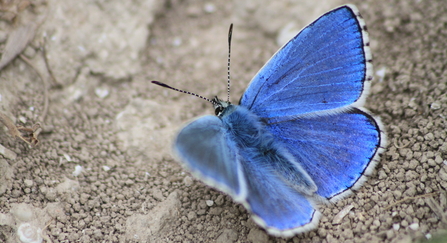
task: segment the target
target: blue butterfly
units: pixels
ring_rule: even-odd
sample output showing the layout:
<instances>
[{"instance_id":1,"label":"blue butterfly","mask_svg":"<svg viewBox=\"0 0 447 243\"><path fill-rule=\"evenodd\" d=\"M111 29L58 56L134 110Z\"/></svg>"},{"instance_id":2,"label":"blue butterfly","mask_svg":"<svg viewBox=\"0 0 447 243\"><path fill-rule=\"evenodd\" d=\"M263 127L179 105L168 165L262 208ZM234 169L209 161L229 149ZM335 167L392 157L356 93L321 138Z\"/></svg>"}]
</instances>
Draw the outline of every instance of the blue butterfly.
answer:
<instances>
[{"instance_id":1,"label":"blue butterfly","mask_svg":"<svg viewBox=\"0 0 447 243\"><path fill-rule=\"evenodd\" d=\"M273 235L286 237L316 228L321 214L317 210L318 205L328 201L333 202L346 196L361 186L373 169L386 143L386 138L379 119L371 115L363 106L372 78L372 68L368 37L365 24L356 7L352 5L345 5L328 12L306 27L277 52L254 77L237 105L215 98L209 101L214 105L216 116L204 116L189 123L179 133L174 144L175 152L192 173L206 183L232 196L234 200L243 204L252 214L252 219ZM185 93L160 82L153 83Z\"/></svg>"}]
</instances>

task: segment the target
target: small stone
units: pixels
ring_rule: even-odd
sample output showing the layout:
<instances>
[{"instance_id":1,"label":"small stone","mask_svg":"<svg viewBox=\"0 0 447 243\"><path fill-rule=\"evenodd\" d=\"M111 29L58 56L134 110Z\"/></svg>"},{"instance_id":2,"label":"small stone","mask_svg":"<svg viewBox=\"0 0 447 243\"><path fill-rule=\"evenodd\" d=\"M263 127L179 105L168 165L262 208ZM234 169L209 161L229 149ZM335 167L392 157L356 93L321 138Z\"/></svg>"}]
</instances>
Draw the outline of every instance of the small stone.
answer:
<instances>
[{"instance_id":1,"label":"small stone","mask_svg":"<svg viewBox=\"0 0 447 243\"><path fill-rule=\"evenodd\" d=\"M164 197L161 191L162 190L156 189L158 188L154 188L151 190L152 194L151 192L152 197L159 201L163 201L164 199Z\"/></svg>"},{"instance_id":2,"label":"small stone","mask_svg":"<svg viewBox=\"0 0 447 243\"><path fill-rule=\"evenodd\" d=\"M187 216L189 218L187 219L191 221L194 220L196 217L196 213L194 211L190 211L192 212L189 212Z\"/></svg>"},{"instance_id":3,"label":"small stone","mask_svg":"<svg viewBox=\"0 0 447 243\"><path fill-rule=\"evenodd\" d=\"M404 219L401 223L401 225L404 227L406 227L410 224L405 220Z\"/></svg>"},{"instance_id":4,"label":"small stone","mask_svg":"<svg viewBox=\"0 0 447 243\"><path fill-rule=\"evenodd\" d=\"M209 212L209 214L218 216L219 214L220 216L223 210L222 208L218 207L213 207L215 208L211 208Z\"/></svg>"},{"instance_id":5,"label":"small stone","mask_svg":"<svg viewBox=\"0 0 447 243\"><path fill-rule=\"evenodd\" d=\"M212 200L206 200L207 207L208 206L210 207L214 205L214 201Z\"/></svg>"},{"instance_id":6,"label":"small stone","mask_svg":"<svg viewBox=\"0 0 447 243\"><path fill-rule=\"evenodd\" d=\"M251 229L247 237L247 239L251 242L263 243L267 243L268 241L268 236L265 232L260 230L261 229L254 228L252 229Z\"/></svg>"},{"instance_id":7,"label":"small stone","mask_svg":"<svg viewBox=\"0 0 447 243\"><path fill-rule=\"evenodd\" d=\"M63 154L63 155L68 162L72 161L71 157L69 157L71 156L67 154Z\"/></svg>"},{"instance_id":8,"label":"small stone","mask_svg":"<svg viewBox=\"0 0 447 243\"><path fill-rule=\"evenodd\" d=\"M419 224L417 223L413 223L409 225L408 228L409 228L415 231L419 229Z\"/></svg>"},{"instance_id":9,"label":"small stone","mask_svg":"<svg viewBox=\"0 0 447 243\"><path fill-rule=\"evenodd\" d=\"M220 234L216 240L216 243L229 243L236 242L238 239L238 232L232 229L224 229L221 234Z\"/></svg>"},{"instance_id":10,"label":"small stone","mask_svg":"<svg viewBox=\"0 0 447 243\"><path fill-rule=\"evenodd\" d=\"M198 207L202 209L206 209L207 208L207 204L206 204L205 200L201 200L198 204Z\"/></svg>"},{"instance_id":11,"label":"small stone","mask_svg":"<svg viewBox=\"0 0 447 243\"><path fill-rule=\"evenodd\" d=\"M350 239L354 238L354 234L352 230L350 228L346 227L345 230L342 231L341 236L345 239ZM347 242L346 240L345 242Z\"/></svg>"},{"instance_id":12,"label":"small stone","mask_svg":"<svg viewBox=\"0 0 447 243\"><path fill-rule=\"evenodd\" d=\"M439 174L439 178L442 180L447 181L447 170L446 166L443 166L440 170L438 176Z\"/></svg>"},{"instance_id":13,"label":"small stone","mask_svg":"<svg viewBox=\"0 0 447 243\"><path fill-rule=\"evenodd\" d=\"M83 170L83 167L79 165L77 165L76 164L75 169L72 173L73 176L76 177L80 175Z\"/></svg>"},{"instance_id":14,"label":"small stone","mask_svg":"<svg viewBox=\"0 0 447 243\"><path fill-rule=\"evenodd\" d=\"M183 180L183 182L185 185L185 186L189 187L193 184L193 180L190 176L186 176Z\"/></svg>"},{"instance_id":15,"label":"small stone","mask_svg":"<svg viewBox=\"0 0 447 243\"><path fill-rule=\"evenodd\" d=\"M219 195L215 201L216 205L221 206L224 204L224 195Z\"/></svg>"},{"instance_id":16,"label":"small stone","mask_svg":"<svg viewBox=\"0 0 447 243\"><path fill-rule=\"evenodd\" d=\"M441 108L441 106L440 102L436 101L434 102L430 105L431 110L432 109L433 110L437 110Z\"/></svg>"},{"instance_id":17,"label":"small stone","mask_svg":"<svg viewBox=\"0 0 447 243\"><path fill-rule=\"evenodd\" d=\"M166 229L165 225L173 225L179 218L179 207L182 205L178 197L178 192L174 191L162 202L158 204L146 214L133 214L128 217L124 226L126 238L125 242L142 242L143 240L149 242L160 242L160 240L157 240L153 237L161 235L160 230ZM97 242L98 240L94 241Z\"/></svg>"},{"instance_id":18,"label":"small stone","mask_svg":"<svg viewBox=\"0 0 447 243\"><path fill-rule=\"evenodd\" d=\"M125 185L130 186L134 184L135 182L133 180L129 179L125 181Z\"/></svg>"},{"instance_id":19,"label":"small stone","mask_svg":"<svg viewBox=\"0 0 447 243\"><path fill-rule=\"evenodd\" d=\"M21 196L22 196L22 191L17 189L13 189L15 190L12 190L11 195L13 198L17 198Z\"/></svg>"},{"instance_id":20,"label":"small stone","mask_svg":"<svg viewBox=\"0 0 447 243\"><path fill-rule=\"evenodd\" d=\"M379 170L378 174L379 176L379 180L383 180L383 179L387 178L387 175L384 170Z\"/></svg>"},{"instance_id":21,"label":"small stone","mask_svg":"<svg viewBox=\"0 0 447 243\"><path fill-rule=\"evenodd\" d=\"M376 219L376 220L373 221L373 225L377 226L378 228L381 224L380 221Z\"/></svg>"},{"instance_id":22,"label":"small stone","mask_svg":"<svg viewBox=\"0 0 447 243\"><path fill-rule=\"evenodd\" d=\"M393 239L395 235L394 231L392 230L388 230L386 233L387 240L388 239Z\"/></svg>"},{"instance_id":23,"label":"small stone","mask_svg":"<svg viewBox=\"0 0 447 243\"><path fill-rule=\"evenodd\" d=\"M1 145L0 146L0 154L1 154L6 158L11 160L15 160L17 156L17 154L11 150L10 150L5 147Z\"/></svg>"},{"instance_id":24,"label":"small stone","mask_svg":"<svg viewBox=\"0 0 447 243\"><path fill-rule=\"evenodd\" d=\"M56 192L60 194L66 193L74 191L76 191L79 189L80 185L78 181L67 179L69 178L65 178L65 179L63 182L56 186Z\"/></svg>"},{"instance_id":25,"label":"small stone","mask_svg":"<svg viewBox=\"0 0 447 243\"><path fill-rule=\"evenodd\" d=\"M405 175L405 180L408 181L412 181L414 180L419 176L418 173L412 170L410 170L406 172Z\"/></svg>"},{"instance_id":26,"label":"small stone","mask_svg":"<svg viewBox=\"0 0 447 243\"><path fill-rule=\"evenodd\" d=\"M86 138L85 134L81 133L80 133L76 135L72 138L77 142L80 143L84 141Z\"/></svg>"},{"instance_id":27,"label":"small stone","mask_svg":"<svg viewBox=\"0 0 447 243\"><path fill-rule=\"evenodd\" d=\"M102 99L108 96L109 94L109 90L104 88L99 88L99 87L95 89L95 93L98 97Z\"/></svg>"},{"instance_id":28,"label":"small stone","mask_svg":"<svg viewBox=\"0 0 447 243\"><path fill-rule=\"evenodd\" d=\"M419 164L419 162L418 161L413 159L414 160L411 160L408 166L409 169L414 170Z\"/></svg>"},{"instance_id":29,"label":"small stone","mask_svg":"<svg viewBox=\"0 0 447 243\"><path fill-rule=\"evenodd\" d=\"M167 172L161 171L160 170L159 175L164 178L165 178L169 176L169 174Z\"/></svg>"},{"instance_id":30,"label":"small stone","mask_svg":"<svg viewBox=\"0 0 447 243\"><path fill-rule=\"evenodd\" d=\"M33 185L33 181L28 179L25 179L24 181L24 185L28 188L32 187Z\"/></svg>"},{"instance_id":31,"label":"small stone","mask_svg":"<svg viewBox=\"0 0 447 243\"><path fill-rule=\"evenodd\" d=\"M317 230L319 236L322 238L325 238L327 235L327 230L323 228L319 227L321 228L318 228L318 232Z\"/></svg>"},{"instance_id":32,"label":"small stone","mask_svg":"<svg viewBox=\"0 0 447 243\"><path fill-rule=\"evenodd\" d=\"M408 197L412 197L416 195L416 189L413 185L412 187L409 187L404 193L405 196Z\"/></svg>"},{"instance_id":33,"label":"small stone","mask_svg":"<svg viewBox=\"0 0 447 243\"><path fill-rule=\"evenodd\" d=\"M25 203L22 203L18 204L13 204L11 205L11 209L10 211L13 216L16 219L14 220L25 221L23 222L30 221L33 217L34 213L34 209L33 206Z\"/></svg>"},{"instance_id":34,"label":"small stone","mask_svg":"<svg viewBox=\"0 0 447 243\"><path fill-rule=\"evenodd\" d=\"M45 195L45 198L49 200L50 201L55 201L57 197L57 194L55 189L53 188L49 188L49 191L48 189Z\"/></svg>"},{"instance_id":35,"label":"small stone","mask_svg":"<svg viewBox=\"0 0 447 243\"><path fill-rule=\"evenodd\" d=\"M103 237L102 233L100 229L95 229L97 230L94 230L93 234L94 238L99 239L97 240L102 239L103 239Z\"/></svg>"}]
</instances>

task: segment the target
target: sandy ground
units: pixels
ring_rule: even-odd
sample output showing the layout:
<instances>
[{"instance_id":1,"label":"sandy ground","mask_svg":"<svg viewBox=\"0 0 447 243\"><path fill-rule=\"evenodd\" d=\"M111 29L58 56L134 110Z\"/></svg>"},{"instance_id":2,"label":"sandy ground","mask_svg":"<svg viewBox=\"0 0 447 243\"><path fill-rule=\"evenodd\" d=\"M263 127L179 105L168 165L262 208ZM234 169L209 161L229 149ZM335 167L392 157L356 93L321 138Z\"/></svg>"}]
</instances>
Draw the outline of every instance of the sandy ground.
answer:
<instances>
[{"instance_id":1,"label":"sandy ground","mask_svg":"<svg viewBox=\"0 0 447 243\"><path fill-rule=\"evenodd\" d=\"M167 90L150 84L150 80L157 80L210 97L226 95L227 31L230 22L235 24L232 55L232 87L231 100L236 103L252 76L292 33L323 13L343 3L339 1L249 1L114 0L46 1L11 1L1 2L0 41L4 56L12 52L11 60L0 72L0 110L18 125L30 128L39 121L44 128L38 137L40 144L33 148L24 142L11 136L6 128L0 134L0 152L4 155L0 160L0 242L27 242L24 236L47 242L377 242L415 242L427 239L442 240L447 228L447 144L446 140L447 90L447 5L444 0L420 1L397 0L355 1L368 26L374 60L375 76L366 106L381 118L387 129L389 144L373 176L355 195L321 209L323 216L318 229L287 239L269 236L251 220L246 210L227 196L194 179L171 156L172 139L183 123L197 116L214 113L210 104L194 97ZM351 207L348 214L337 224L332 223L336 214ZM6 43L11 39L14 47L25 47L21 57L14 57L17 52ZM49 61L47 69L42 46ZM45 112L45 99L50 104Z\"/></svg>"}]
</instances>

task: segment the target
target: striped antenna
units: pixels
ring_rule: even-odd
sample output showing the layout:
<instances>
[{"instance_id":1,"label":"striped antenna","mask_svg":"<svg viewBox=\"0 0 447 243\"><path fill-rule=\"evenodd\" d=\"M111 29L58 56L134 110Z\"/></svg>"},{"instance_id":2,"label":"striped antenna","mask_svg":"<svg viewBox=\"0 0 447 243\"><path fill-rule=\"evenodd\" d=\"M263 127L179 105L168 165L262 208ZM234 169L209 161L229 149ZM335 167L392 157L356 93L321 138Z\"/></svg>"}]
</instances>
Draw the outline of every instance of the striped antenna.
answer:
<instances>
[{"instance_id":1,"label":"striped antenna","mask_svg":"<svg viewBox=\"0 0 447 243\"><path fill-rule=\"evenodd\" d=\"M210 100L210 99L197 94L191 92L178 89L170 86L164 83L157 81L152 81L150 82L160 86L179 92L184 93L195 96L199 98L203 99L211 103L215 106L218 105L214 99L212 100Z\"/></svg>"},{"instance_id":2,"label":"striped antenna","mask_svg":"<svg viewBox=\"0 0 447 243\"><path fill-rule=\"evenodd\" d=\"M229 48L228 53L227 72L227 101L229 104L230 100L230 66L231 48L231 40L232 36L233 24L231 24L229 28L228 39L228 44Z\"/></svg>"}]
</instances>

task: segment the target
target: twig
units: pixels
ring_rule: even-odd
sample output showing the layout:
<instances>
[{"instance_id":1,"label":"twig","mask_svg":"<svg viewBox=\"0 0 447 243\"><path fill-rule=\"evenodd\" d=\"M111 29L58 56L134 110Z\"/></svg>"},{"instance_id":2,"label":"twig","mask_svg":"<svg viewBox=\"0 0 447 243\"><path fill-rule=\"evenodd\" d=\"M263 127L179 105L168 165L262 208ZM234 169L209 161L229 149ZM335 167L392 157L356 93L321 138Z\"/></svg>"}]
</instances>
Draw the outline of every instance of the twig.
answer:
<instances>
[{"instance_id":1,"label":"twig","mask_svg":"<svg viewBox=\"0 0 447 243\"><path fill-rule=\"evenodd\" d=\"M410 141L409 141L405 144L403 146L401 140L400 143L402 145L398 146L396 140L398 139L396 138L395 137L394 142L395 147L399 149L407 147L409 144L410 146Z\"/></svg>"},{"instance_id":2,"label":"twig","mask_svg":"<svg viewBox=\"0 0 447 243\"><path fill-rule=\"evenodd\" d=\"M46 241L51 243L52 242L48 235L46 233L44 236L44 231L47 229L54 219L53 217L44 227L41 232L41 234L42 238L46 240Z\"/></svg>"},{"instance_id":3,"label":"twig","mask_svg":"<svg viewBox=\"0 0 447 243\"><path fill-rule=\"evenodd\" d=\"M43 58L44 56L44 61L47 69L52 79L54 84L58 86L60 86L60 84L56 78L55 77L53 73L51 68L50 68L48 59L45 46L46 44L46 37L43 38L43 43L42 43L40 48L42 52Z\"/></svg>"},{"instance_id":4,"label":"twig","mask_svg":"<svg viewBox=\"0 0 447 243\"><path fill-rule=\"evenodd\" d=\"M408 197L400 200L392 204L385 208L384 207L384 211L389 209L408 200L413 200L426 197L435 195L439 193L440 192L432 192L434 193L430 193L426 194L413 197Z\"/></svg>"}]
</instances>

